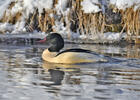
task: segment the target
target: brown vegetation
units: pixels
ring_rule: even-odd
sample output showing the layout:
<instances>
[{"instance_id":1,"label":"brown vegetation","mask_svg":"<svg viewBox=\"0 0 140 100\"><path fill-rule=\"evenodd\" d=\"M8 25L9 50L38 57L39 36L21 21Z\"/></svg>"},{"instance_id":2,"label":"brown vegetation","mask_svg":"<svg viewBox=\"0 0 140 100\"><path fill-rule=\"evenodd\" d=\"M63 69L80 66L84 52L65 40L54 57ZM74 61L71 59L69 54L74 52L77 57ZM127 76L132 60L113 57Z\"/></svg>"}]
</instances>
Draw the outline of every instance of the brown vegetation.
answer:
<instances>
[{"instance_id":1,"label":"brown vegetation","mask_svg":"<svg viewBox=\"0 0 140 100\"><path fill-rule=\"evenodd\" d=\"M85 11L82 11L81 2L83 0L69 0L69 1L66 7L70 9L68 13L68 15L62 15L64 14L58 15L56 9L45 10L44 8L42 15L41 13L41 16L38 12L38 9L36 8L33 13L30 14L29 18L26 18L26 26L28 31L33 31L34 29L45 32L54 32L56 31L54 27L55 26L55 22L56 20L62 23L66 28L68 33L70 30L74 32L78 32L81 34L85 34L87 35L92 34L92 35L96 34L100 34L106 32L120 32L120 35L122 32L126 32L129 37L130 35L130 38L127 39L129 40L133 39L131 38L132 36L136 36L136 37L140 35L140 8L135 11L134 12L133 7L131 8L127 8L125 11L117 10L117 12L121 13L122 17L122 19L120 23L116 24L108 24L106 21L106 16L100 12L96 13L92 13L88 14L83 12ZM0 18L0 22L8 22L14 24L19 21L20 21L20 17L22 16L21 10L21 12L17 12L15 15L9 14L7 15L8 12L6 10L3 16L1 20ZM9 6L9 11L14 6L16 2L12 2ZM53 7L54 9L58 1L58 0L54 0ZM49 15L53 13L53 17Z\"/></svg>"},{"instance_id":2,"label":"brown vegetation","mask_svg":"<svg viewBox=\"0 0 140 100\"><path fill-rule=\"evenodd\" d=\"M126 32L129 37L128 39L133 39L133 35L135 37L140 36L140 7L138 10L134 11L133 8L134 7L130 8L127 8L126 11L122 11L123 21L122 20L123 24L123 25L125 28Z\"/></svg>"}]
</instances>

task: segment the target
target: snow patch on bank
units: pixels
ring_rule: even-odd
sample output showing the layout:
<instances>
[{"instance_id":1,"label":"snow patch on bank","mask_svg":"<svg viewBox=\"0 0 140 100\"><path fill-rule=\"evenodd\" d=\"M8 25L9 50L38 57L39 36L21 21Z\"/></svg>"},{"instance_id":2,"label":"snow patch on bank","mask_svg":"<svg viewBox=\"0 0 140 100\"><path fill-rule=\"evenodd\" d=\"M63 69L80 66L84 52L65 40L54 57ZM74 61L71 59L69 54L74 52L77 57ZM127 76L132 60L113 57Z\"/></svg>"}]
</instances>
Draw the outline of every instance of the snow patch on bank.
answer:
<instances>
[{"instance_id":1,"label":"snow patch on bank","mask_svg":"<svg viewBox=\"0 0 140 100\"><path fill-rule=\"evenodd\" d=\"M66 29L62 26L64 25L61 26L61 24L59 28L62 28L61 31L57 31L65 38L68 38L68 35L70 35L72 40L75 40L79 39L84 40L86 39L87 40L89 39L95 41L99 43L109 43L118 42L123 39L126 39L127 36L126 33L121 33L123 34L117 33L109 32L102 34L95 34L85 35L81 35L77 33L66 33ZM17 25L18 23L14 25L7 23L0 23L0 30L4 30L0 32L2 32L8 34L13 34L14 36L14 34L18 35L19 33L19 36L22 32L24 34L26 33L26 29L24 28L22 24L24 24L24 22L20 22L22 23L19 23L19 25ZM43 32L39 32L35 31L31 33L28 33L28 36L31 37L46 37L44 36L48 33ZM59 30L61 30L59 29L57 29Z\"/></svg>"},{"instance_id":2,"label":"snow patch on bank","mask_svg":"<svg viewBox=\"0 0 140 100\"><path fill-rule=\"evenodd\" d=\"M37 7L40 15L43 11L43 9L47 10L52 8L53 2L53 0L22 0L23 2L23 9L27 10L26 11L26 14L25 14L27 18L31 12L32 14L34 10L36 10Z\"/></svg>"},{"instance_id":3,"label":"snow patch on bank","mask_svg":"<svg viewBox=\"0 0 140 100\"><path fill-rule=\"evenodd\" d=\"M130 7L134 6L134 11L138 9L140 6L140 0L110 0L110 4L116 5L115 6L119 9L126 10L126 8L130 8Z\"/></svg>"},{"instance_id":4,"label":"snow patch on bank","mask_svg":"<svg viewBox=\"0 0 140 100\"><path fill-rule=\"evenodd\" d=\"M95 43L109 43L120 42L121 40L125 40L127 37L126 33L120 33L106 32L108 33L100 34L86 35L79 35L79 38L82 39L89 39L95 41ZM76 36L75 38L77 38Z\"/></svg>"},{"instance_id":5,"label":"snow patch on bank","mask_svg":"<svg viewBox=\"0 0 140 100\"><path fill-rule=\"evenodd\" d=\"M0 23L0 31L3 33L7 33L12 32L13 29L14 31L14 26L12 24L6 23Z\"/></svg>"},{"instance_id":6,"label":"snow patch on bank","mask_svg":"<svg viewBox=\"0 0 140 100\"><path fill-rule=\"evenodd\" d=\"M82 9L84 12L85 13L96 13L102 10L99 8L99 1L97 0L83 0L81 3Z\"/></svg>"},{"instance_id":7,"label":"snow patch on bank","mask_svg":"<svg viewBox=\"0 0 140 100\"><path fill-rule=\"evenodd\" d=\"M108 33L104 33L103 40L115 42L116 41L117 42L118 40L118 43L121 39L125 39L126 37L126 33L122 33L122 34L119 33L107 32Z\"/></svg>"},{"instance_id":8,"label":"snow patch on bank","mask_svg":"<svg viewBox=\"0 0 140 100\"><path fill-rule=\"evenodd\" d=\"M13 15L17 13L18 12L22 12L22 13L26 18L29 17L29 14L32 13L37 9L38 9L40 15L43 11L43 9L47 10L52 8L53 4L53 0L3 0L1 1L0 2L0 13L1 11L0 15L0 19L1 18L6 10L8 10L9 10L9 13L7 14L11 14ZM10 10L6 8L10 7L9 6L9 4L12 2L16 2L14 6Z\"/></svg>"},{"instance_id":9,"label":"snow patch on bank","mask_svg":"<svg viewBox=\"0 0 140 100\"><path fill-rule=\"evenodd\" d=\"M56 10L58 15L63 14L64 14L67 8L66 9L68 1L69 0L58 0L58 5L57 3L55 8Z\"/></svg>"}]
</instances>

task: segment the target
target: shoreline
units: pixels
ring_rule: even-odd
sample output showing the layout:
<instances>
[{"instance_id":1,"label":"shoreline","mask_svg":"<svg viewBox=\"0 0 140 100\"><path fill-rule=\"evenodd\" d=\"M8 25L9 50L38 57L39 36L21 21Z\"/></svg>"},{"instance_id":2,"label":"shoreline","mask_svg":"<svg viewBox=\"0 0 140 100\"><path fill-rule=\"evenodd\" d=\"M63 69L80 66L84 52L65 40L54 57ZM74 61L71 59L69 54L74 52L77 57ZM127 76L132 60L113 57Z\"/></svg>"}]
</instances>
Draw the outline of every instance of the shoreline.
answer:
<instances>
[{"instance_id":1,"label":"shoreline","mask_svg":"<svg viewBox=\"0 0 140 100\"><path fill-rule=\"evenodd\" d=\"M0 34L0 43L11 44L20 44L18 43L33 44L35 43L40 44L35 41L42 39L42 38L46 36L44 35L28 34L11 34L13 35L9 34ZM107 41L103 42L98 40L98 41L90 39L85 38L87 39L76 38L74 39L69 39L65 37L64 39L65 43L72 44L93 44L108 45L123 45L134 44L136 43L131 43L127 41L124 39L123 39L119 41L109 42Z\"/></svg>"}]
</instances>

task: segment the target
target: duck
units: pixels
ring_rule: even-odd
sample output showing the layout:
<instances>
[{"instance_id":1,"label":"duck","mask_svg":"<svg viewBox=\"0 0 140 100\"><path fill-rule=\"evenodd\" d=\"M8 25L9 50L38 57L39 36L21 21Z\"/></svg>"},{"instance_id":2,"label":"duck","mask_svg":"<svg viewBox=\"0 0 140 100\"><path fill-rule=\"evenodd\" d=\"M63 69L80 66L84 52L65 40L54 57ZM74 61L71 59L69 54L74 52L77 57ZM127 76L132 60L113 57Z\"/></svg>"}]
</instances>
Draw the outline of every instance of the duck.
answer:
<instances>
[{"instance_id":1,"label":"duck","mask_svg":"<svg viewBox=\"0 0 140 100\"><path fill-rule=\"evenodd\" d=\"M49 33L45 38L40 40L39 42L41 43L45 43L49 45L49 47L43 51L42 55L42 59L45 61L49 62L49 63L66 64L72 64L87 63L100 62L98 61L105 62L108 60L104 58L104 56L92 51L84 49L78 48L74 48L63 50L62 50L64 46L64 40L62 36L58 33Z\"/></svg>"}]
</instances>

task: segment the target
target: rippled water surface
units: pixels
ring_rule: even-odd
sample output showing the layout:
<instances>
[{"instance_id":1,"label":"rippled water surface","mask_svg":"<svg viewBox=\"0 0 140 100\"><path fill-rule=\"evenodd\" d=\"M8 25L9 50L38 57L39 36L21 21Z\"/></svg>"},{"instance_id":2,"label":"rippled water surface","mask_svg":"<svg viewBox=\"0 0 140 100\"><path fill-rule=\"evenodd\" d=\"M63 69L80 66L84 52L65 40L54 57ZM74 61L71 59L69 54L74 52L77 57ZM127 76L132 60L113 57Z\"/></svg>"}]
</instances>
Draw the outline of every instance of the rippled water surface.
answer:
<instances>
[{"instance_id":1,"label":"rippled water surface","mask_svg":"<svg viewBox=\"0 0 140 100\"><path fill-rule=\"evenodd\" d=\"M93 51L116 58L122 61L118 62L98 63L87 64L69 65L55 64L51 64L44 62L41 58L41 52L47 47L44 45L19 45L17 46L0 44L0 100L139 100L140 96L140 46L137 45L133 46L131 45L119 47L117 46L90 45L67 44L64 48L70 48L79 46L81 48L87 48Z\"/></svg>"}]
</instances>

